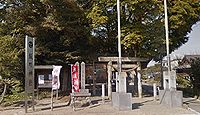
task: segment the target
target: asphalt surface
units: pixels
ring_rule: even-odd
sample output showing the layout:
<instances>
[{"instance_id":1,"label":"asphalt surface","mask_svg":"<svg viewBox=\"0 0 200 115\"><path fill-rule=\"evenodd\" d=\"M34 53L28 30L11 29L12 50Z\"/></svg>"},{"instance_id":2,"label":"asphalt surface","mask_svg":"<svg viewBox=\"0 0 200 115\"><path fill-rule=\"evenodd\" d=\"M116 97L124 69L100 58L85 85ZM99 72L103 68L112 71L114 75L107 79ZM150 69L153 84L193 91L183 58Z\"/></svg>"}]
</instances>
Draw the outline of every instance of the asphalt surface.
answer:
<instances>
[{"instance_id":1,"label":"asphalt surface","mask_svg":"<svg viewBox=\"0 0 200 115\"><path fill-rule=\"evenodd\" d=\"M183 98L183 103L192 111L193 111L199 115L200 115L200 100L193 98Z\"/></svg>"}]
</instances>

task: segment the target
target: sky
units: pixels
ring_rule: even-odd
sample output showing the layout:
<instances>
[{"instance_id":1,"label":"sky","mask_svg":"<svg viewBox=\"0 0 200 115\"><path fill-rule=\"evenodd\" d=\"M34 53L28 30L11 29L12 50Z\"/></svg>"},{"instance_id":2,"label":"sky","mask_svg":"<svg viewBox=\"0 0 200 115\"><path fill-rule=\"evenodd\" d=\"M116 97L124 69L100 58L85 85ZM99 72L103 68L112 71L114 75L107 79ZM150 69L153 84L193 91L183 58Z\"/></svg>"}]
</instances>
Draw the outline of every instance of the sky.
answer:
<instances>
[{"instance_id":1,"label":"sky","mask_svg":"<svg viewBox=\"0 0 200 115\"><path fill-rule=\"evenodd\" d=\"M188 42L187 42L179 48L172 53L174 55L193 55L197 54L195 55L199 54L200 56L200 21L198 22L194 25L192 27L192 31L188 34L189 38Z\"/></svg>"},{"instance_id":2,"label":"sky","mask_svg":"<svg viewBox=\"0 0 200 115\"><path fill-rule=\"evenodd\" d=\"M200 55L200 21L198 22L192 26L192 30L188 35L189 37L188 42L187 42L180 47L176 50L170 54L170 58L173 59L181 58L185 55ZM153 61L150 61L148 65L147 66L147 67L152 66L156 63L156 62L152 60Z\"/></svg>"}]
</instances>

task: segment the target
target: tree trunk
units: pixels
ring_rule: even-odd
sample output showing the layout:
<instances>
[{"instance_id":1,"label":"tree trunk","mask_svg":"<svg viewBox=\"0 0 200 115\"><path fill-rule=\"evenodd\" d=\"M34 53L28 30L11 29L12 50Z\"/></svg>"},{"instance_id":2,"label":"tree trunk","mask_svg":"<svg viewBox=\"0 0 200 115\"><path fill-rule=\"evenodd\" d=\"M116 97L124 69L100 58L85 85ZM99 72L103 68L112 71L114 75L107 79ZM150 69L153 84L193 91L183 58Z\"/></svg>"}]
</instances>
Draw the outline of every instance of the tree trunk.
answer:
<instances>
[{"instance_id":1,"label":"tree trunk","mask_svg":"<svg viewBox=\"0 0 200 115\"><path fill-rule=\"evenodd\" d=\"M6 82L5 84L4 82L4 89L2 94L1 95L0 104L1 104L4 98L6 92L7 86Z\"/></svg>"}]
</instances>

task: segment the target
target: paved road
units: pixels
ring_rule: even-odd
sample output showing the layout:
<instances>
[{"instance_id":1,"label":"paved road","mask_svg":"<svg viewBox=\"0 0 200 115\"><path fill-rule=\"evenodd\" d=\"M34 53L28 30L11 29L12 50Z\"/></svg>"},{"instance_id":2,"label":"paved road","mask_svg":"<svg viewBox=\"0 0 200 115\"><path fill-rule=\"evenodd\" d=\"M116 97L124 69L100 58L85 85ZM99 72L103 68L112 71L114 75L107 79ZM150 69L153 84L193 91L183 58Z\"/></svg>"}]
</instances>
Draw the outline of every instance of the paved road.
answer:
<instances>
[{"instance_id":1,"label":"paved road","mask_svg":"<svg viewBox=\"0 0 200 115\"><path fill-rule=\"evenodd\" d=\"M195 111L198 115L200 115L200 100L194 99L196 98L183 98L183 103L187 105L190 109Z\"/></svg>"},{"instance_id":2,"label":"paved road","mask_svg":"<svg viewBox=\"0 0 200 115\"><path fill-rule=\"evenodd\" d=\"M28 114L32 115L196 115L196 113L184 108L171 108L161 105L160 105L158 101L153 101L153 98L151 97L139 99L140 98L132 98L133 107L131 111L118 111L115 107L114 109L109 101L108 100L105 104L101 104L100 97L96 98L92 98L93 102L95 102L91 108L85 107L87 108L78 109L77 111L73 111L71 107L67 106L61 106L56 108L52 111L49 109L48 108L44 110L36 109L35 113L31 111L31 107ZM25 115L23 107L19 109L15 109L0 111L0 115Z\"/></svg>"}]
</instances>

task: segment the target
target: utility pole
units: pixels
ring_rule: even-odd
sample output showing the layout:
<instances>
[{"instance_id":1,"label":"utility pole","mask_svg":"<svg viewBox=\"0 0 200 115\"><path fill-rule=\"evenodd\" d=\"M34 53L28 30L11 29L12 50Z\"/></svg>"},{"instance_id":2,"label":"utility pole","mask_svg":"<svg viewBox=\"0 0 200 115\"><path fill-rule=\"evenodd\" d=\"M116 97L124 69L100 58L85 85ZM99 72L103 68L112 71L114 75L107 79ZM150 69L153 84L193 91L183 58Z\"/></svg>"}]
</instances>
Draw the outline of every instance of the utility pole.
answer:
<instances>
[{"instance_id":1,"label":"utility pole","mask_svg":"<svg viewBox=\"0 0 200 115\"><path fill-rule=\"evenodd\" d=\"M118 77L117 82L118 82L121 76L120 77L122 70L122 66L121 53L121 31L120 27L121 29L120 24L120 0L117 0L117 12L118 26L118 57L119 55L118 59L119 57L118 62L118 69L119 69L118 73Z\"/></svg>"},{"instance_id":2,"label":"utility pole","mask_svg":"<svg viewBox=\"0 0 200 115\"><path fill-rule=\"evenodd\" d=\"M170 67L170 61L169 48L169 36L168 23L168 19L167 8L167 4L166 0L164 0L164 4L165 18L165 27L166 39L166 43L167 55L168 69L169 72L171 68Z\"/></svg>"},{"instance_id":3,"label":"utility pole","mask_svg":"<svg viewBox=\"0 0 200 115\"><path fill-rule=\"evenodd\" d=\"M167 59L168 67L167 65L168 71L169 80L168 78L169 83L169 88L170 90L172 85L171 82L171 66L170 62L169 47L169 34L168 25L168 21L167 6L167 2L168 1L164 0L164 6L165 20L165 27L166 39L166 43L167 55Z\"/></svg>"}]
</instances>

